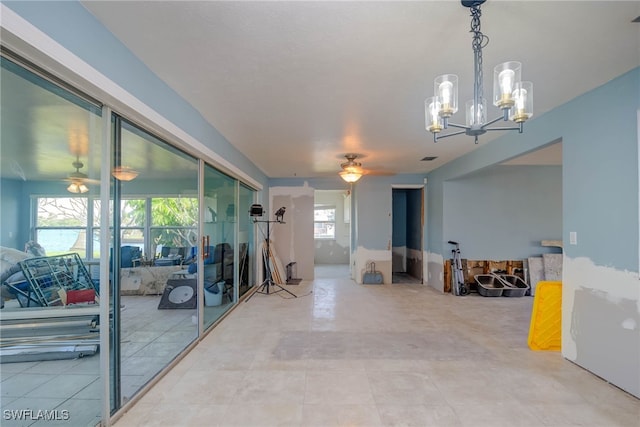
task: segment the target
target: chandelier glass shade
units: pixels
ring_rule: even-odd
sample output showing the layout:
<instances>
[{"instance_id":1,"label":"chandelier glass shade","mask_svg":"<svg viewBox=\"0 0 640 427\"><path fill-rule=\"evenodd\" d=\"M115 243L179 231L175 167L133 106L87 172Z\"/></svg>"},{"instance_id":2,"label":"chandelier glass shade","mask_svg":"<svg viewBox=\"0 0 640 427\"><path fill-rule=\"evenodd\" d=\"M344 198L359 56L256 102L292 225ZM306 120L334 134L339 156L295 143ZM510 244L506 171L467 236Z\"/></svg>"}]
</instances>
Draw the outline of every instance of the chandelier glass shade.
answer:
<instances>
[{"instance_id":1,"label":"chandelier glass shade","mask_svg":"<svg viewBox=\"0 0 640 427\"><path fill-rule=\"evenodd\" d=\"M478 137L488 131L503 130L517 130L522 134L524 122L532 116L533 106L533 83L521 80L522 66L520 62L510 61L500 64L494 68L492 104L503 112L500 116L491 120L487 120L487 103L483 93L482 48L487 45L488 39L480 30L480 5L486 0L461 0L462 5L469 8L471 12L471 31L473 35L472 47L474 54L474 98L464 104L466 119L464 125L452 123L448 120L458 111L458 77L454 74L445 74L437 77L434 81L434 96L425 100L425 128L434 135L434 142L441 138L462 134L473 136L477 144ZM488 127L501 120L514 122L509 127ZM457 128L462 130L442 135L441 132L450 127Z\"/></svg>"}]
</instances>

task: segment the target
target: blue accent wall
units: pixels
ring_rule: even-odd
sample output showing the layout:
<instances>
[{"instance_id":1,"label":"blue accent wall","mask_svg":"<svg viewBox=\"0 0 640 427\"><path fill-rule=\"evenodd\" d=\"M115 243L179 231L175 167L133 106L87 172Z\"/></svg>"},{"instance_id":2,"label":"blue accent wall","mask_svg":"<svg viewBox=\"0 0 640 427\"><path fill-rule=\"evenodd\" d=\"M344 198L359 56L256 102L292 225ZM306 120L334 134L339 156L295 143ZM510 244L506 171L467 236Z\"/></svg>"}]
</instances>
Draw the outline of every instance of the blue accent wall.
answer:
<instances>
[{"instance_id":1,"label":"blue accent wall","mask_svg":"<svg viewBox=\"0 0 640 427\"><path fill-rule=\"evenodd\" d=\"M569 232L576 231L578 238L578 245L565 244L566 254L572 258L587 257L598 265L611 266L621 270L639 271L638 260L639 213L638 208L638 112L640 108L640 67L603 86L581 96L561 110L566 122L563 137L563 156L565 160L563 170L563 214L565 243L569 243Z\"/></svg>"},{"instance_id":2,"label":"blue accent wall","mask_svg":"<svg viewBox=\"0 0 640 427\"><path fill-rule=\"evenodd\" d=\"M23 250L25 244L28 239L28 214L29 210L22 210L23 193L23 181L8 179L0 179L0 246ZM25 221L26 223L26 236L25 233Z\"/></svg>"},{"instance_id":3,"label":"blue accent wall","mask_svg":"<svg viewBox=\"0 0 640 427\"><path fill-rule=\"evenodd\" d=\"M422 250L422 189L393 189L393 226L392 247L406 247L409 249Z\"/></svg>"},{"instance_id":4,"label":"blue accent wall","mask_svg":"<svg viewBox=\"0 0 640 427\"><path fill-rule=\"evenodd\" d=\"M407 195L405 190L399 189L395 189L393 192L393 226L392 247L403 247L407 246Z\"/></svg>"},{"instance_id":5,"label":"blue accent wall","mask_svg":"<svg viewBox=\"0 0 640 427\"><path fill-rule=\"evenodd\" d=\"M517 260L546 253L558 251L551 248L541 247L541 240L560 240L562 235L562 168L558 166L495 166L471 175L445 183L444 220L443 233L446 240L457 241L460 245L463 258L482 260Z\"/></svg>"}]
</instances>

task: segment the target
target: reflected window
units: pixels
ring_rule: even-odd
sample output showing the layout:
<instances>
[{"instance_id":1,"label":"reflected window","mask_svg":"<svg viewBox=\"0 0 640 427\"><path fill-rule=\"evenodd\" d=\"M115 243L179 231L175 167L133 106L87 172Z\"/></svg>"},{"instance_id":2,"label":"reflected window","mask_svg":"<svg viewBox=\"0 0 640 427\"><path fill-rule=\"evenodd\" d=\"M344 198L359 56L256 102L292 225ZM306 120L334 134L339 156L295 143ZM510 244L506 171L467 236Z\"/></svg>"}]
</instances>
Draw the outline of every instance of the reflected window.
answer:
<instances>
[{"instance_id":1,"label":"reflected window","mask_svg":"<svg viewBox=\"0 0 640 427\"><path fill-rule=\"evenodd\" d=\"M198 200L194 197L178 197L174 198L155 198L151 199L151 241L152 247L156 256L162 256L162 249L167 247L174 248L189 248L197 245Z\"/></svg>"},{"instance_id":2,"label":"reflected window","mask_svg":"<svg viewBox=\"0 0 640 427\"><path fill-rule=\"evenodd\" d=\"M45 250L48 256L75 252L82 258L86 258L87 248L87 228L89 212L87 197L40 197L36 199L37 209L35 229L36 229L36 240Z\"/></svg>"}]
</instances>

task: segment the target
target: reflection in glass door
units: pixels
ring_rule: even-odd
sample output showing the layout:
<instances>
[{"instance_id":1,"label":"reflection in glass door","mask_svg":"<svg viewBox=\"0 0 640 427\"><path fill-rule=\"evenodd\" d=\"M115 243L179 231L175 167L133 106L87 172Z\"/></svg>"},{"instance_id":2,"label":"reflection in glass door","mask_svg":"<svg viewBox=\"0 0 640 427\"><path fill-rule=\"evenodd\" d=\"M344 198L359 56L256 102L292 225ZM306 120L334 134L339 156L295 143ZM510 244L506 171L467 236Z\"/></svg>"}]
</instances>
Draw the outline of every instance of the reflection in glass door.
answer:
<instances>
[{"instance_id":1,"label":"reflection in glass door","mask_svg":"<svg viewBox=\"0 0 640 427\"><path fill-rule=\"evenodd\" d=\"M44 71L25 66L20 59L5 51L3 46L0 62L0 203L2 262L0 261L2 321L1 389L0 410L3 415L1 425L43 425L50 418L36 418L36 414L55 415L60 424L95 425L101 421L100 362L100 336L109 330L96 322L105 303L95 299L102 285L99 281L99 263L90 231L94 222L93 201L100 198L101 151L100 138L102 131L101 107L70 88L54 83Z\"/></svg>"},{"instance_id":2,"label":"reflection in glass door","mask_svg":"<svg viewBox=\"0 0 640 427\"><path fill-rule=\"evenodd\" d=\"M112 306L120 309L114 311L112 330L112 411L117 410L184 350L197 336L197 278L192 265L196 260L198 213L198 163L196 159L178 150L116 115L114 121L114 139L112 195L114 205L121 208L114 210L114 230L111 251L112 281Z\"/></svg>"},{"instance_id":3,"label":"reflection in glass door","mask_svg":"<svg viewBox=\"0 0 640 427\"><path fill-rule=\"evenodd\" d=\"M222 316L236 302L238 293L235 274L238 257L236 243L236 233L238 218L237 206L238 202L237 180L230 177L218 171L209 165L204 166L204 223L202 228L203 232L203 272L204 304L204 328L206 329Z\"/></svg>"},{"instance_id":4,"label":"reflection in glass door","mask_svg":"<svg viewBox=\"0 0 640 427\"><path fill-rule=\"evenodd\" d=\"M238 237L238 247L239 269L238 274L239 296L244 295L254 284L254 271L255 261L251 259L254 252L254 224L251 220L249 213L251 205L255 202L255 191L241 183L239 186L239 198L238 221L239 226Z\"/></svg>"}]
</instances>

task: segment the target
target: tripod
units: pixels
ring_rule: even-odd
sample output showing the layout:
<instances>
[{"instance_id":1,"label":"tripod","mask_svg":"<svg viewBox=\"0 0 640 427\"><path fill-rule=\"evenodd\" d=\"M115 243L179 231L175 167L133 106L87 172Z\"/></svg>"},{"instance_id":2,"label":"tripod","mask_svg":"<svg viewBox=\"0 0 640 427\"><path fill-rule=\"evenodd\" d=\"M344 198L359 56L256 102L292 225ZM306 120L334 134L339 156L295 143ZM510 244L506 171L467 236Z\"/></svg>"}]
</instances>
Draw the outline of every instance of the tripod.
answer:
<instances>
[{"instance_id":1,"label":"tripod","mask_svg":"<svg viewBox=\"0 0 640 427\"><path fill-rule=\"evenodd\" d=\"M294 294L273 281L272 276L271 262L270 257L271 257L270 242L270 223L285 223L281 220L260 220L254 219L254 223L267 223L266 244L266 250L263 250L263 258L265 263L266 275L265 279L255 293L259 293L267 295L283 291L286 292L295 298L298 296ZM276 290L271 291L270 288L279 288ZM247 300L253 296L253 293Z\"/></svg>"}]
</instances>

